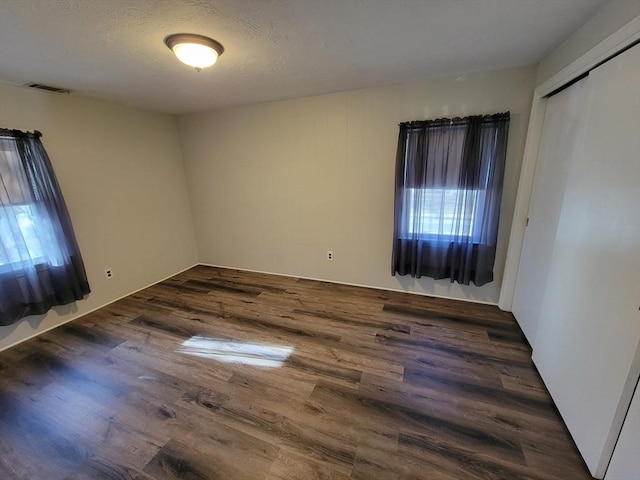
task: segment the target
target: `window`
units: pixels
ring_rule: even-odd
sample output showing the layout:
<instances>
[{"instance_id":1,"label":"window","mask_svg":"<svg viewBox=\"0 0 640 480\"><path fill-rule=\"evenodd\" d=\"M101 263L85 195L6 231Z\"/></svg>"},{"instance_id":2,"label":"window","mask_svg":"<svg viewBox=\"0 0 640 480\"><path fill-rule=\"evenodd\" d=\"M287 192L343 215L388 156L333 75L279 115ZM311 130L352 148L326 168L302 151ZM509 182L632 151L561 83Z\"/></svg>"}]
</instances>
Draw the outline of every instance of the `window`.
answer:
<instances>
[{"instance_id":1,"label":"window","mask_svg":"<svg viewBox=\"0 0 640 480\"><path fill-rule=\"evenodd\" d=\"M56 242L50 219L44 204L35 199L31 189L24 189L28 184L28 178L24 176L23 169L17 151L3 150L0 154L0 174L2 181L3 191L0 195L2 202L0 206L0 271L7 271L10 264L18 267L30 264L50 262L55 265L61 265L61 261L54 247Z\"/></svg>"},{"instance_id":2,"label":"window","mask_svg":"<svg viewBox=\"0 0 640 480\"><path fill-rule=\"evenodd\" d=\"M0 129L0 325L9 325L26 316L44 313L55 305L67 304L80 299L90 292L83 263L67 210L49 159L40 140L40 134Z\"/></svg>"},{"instance_id":3,"label":"window","mask_svg":"<svg viewBox=\"0 0 640 480\"><path fill-rule=\"evenodd\" d=\"M0 251L0 268L11 263L20 263L22 258L28 257L31 261L37 261L44 258L43 247L36 233L36 223L31 206L27 205L14 206L10 205L0 207L0 240L3 247ZM11 232L16 230L21 234L16 237ZM15 224L10 226L10 222ZM22 242L17 239L24 240Z\"/></svg>"},{"instance_id":4,"label":"window","mask_svg":"<svg viewBox=\"0 0 640 480\"><path fill-rule=\"evenodd\" d=\"M392 258L392 274L409 275L420 278L423 274L437 279L445 278L465 284L481 285L493 279L493 267L501 196L509 117L507 113L502 114L406 123L401 124L396 161L396 180L394 242Z\"/></svg>"},{"instance_id":5,"label":"window","mask_svg":"<svg viewBox=\"0 0 640 480\"><path fill-rule=\"evenodd\" d=\"M403 202L406 206L407 212L406 217L407 223L403 230L408 236L415 236L435 240L439 237L449 240L458 237L470 237L474 242L478 242L482 223L476 220L481 218L481 214L477 214L477 210L484 204L484 190L464 190L449 188L430 188L426 189L406 188Z\"/></svg>"}]
</instances>

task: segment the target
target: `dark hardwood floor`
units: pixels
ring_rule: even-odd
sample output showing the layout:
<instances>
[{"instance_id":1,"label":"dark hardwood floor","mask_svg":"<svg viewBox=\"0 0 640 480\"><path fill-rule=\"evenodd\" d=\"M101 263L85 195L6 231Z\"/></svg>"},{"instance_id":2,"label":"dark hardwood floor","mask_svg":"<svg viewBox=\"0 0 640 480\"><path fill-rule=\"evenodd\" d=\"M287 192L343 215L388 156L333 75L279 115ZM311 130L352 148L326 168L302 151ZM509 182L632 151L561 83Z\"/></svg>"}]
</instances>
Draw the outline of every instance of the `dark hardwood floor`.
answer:
<instances>
[{"instance_id":1,"label":"dark hardwood floor","mask_svg":"<svg viewBox=\"0 0 640 480\"><path fill-rule=\"evenodd\" d=\"M493 307L319 282L206 267L197 267L0 354L0 479L78 479L343 480L590 479L589 475L530 359L530 351L512 317Z\"/></svg>"}]
</instances>

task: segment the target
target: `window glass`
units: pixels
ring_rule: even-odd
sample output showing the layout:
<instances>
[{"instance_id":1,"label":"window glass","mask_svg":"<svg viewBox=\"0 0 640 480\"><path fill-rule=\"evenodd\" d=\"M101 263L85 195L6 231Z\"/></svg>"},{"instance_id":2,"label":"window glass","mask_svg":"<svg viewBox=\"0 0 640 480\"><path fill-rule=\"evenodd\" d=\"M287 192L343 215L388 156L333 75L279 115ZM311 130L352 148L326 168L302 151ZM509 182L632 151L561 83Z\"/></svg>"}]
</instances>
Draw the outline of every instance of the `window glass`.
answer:
<instances>
[{"instance_id":1,"label":"window glass","mask_svg":"<svg viewBox=\"0 0 640 480\"><path fill-rule=\"evenodd\" d=\"M417 235L427 237L435 236L458 237L464 236L474 239L480 235L479 231L481 223L478 218L483 210L482 206L484 202L484 190L467 190L448 188L407 188L404 192L403 206L406 210L405 215L406 222L403 229L403 233L410 236Z\"/></svg>"},{"instance_id":2,"label":"window glass","mask_svg":"<svg viewBox=\"0 0 640 480\"><path fill-rule=\"evenodd\" d=\"M28 260L37 260L45 257L45 251L38 236L38 230L47 230L47 226L40 221L34 211L36 209L29 205L8 205L4 206L0 206L0 242L4 248L0 248L0 266L12 263L16 263Z\"/></svg>"}]
</instances>

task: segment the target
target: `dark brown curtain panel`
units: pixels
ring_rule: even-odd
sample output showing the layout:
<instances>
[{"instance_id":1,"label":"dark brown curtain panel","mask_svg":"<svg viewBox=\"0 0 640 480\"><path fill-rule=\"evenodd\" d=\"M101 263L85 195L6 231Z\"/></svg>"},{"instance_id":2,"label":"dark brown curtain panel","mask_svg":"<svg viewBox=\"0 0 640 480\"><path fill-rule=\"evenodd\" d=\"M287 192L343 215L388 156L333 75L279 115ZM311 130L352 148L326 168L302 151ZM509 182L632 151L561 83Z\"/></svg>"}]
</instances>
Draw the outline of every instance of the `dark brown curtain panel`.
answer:
<instances>
[{"instance_id":1,"label":"dark brown curtain panel","mask_svg":"<svg viewBox=\"0 0 640 480\"><path fill-rule=\"evenodd\" d=\"M81 299L90 292L86 274L67 208L47 154L41 142L39 132L30 133L13 130L0 129L0 325L9 325L26 316L45 313L53 306L67 304Z\"/></svg>"},{"instance_id":2,"label":"dark brown curtain panel","mask_svg":"<svg viewBox=\"0 0 640 480\"><path fill-rule=\"evenodd\" d=\"M509 112L492 115L400 123L396 163L394 239L392 257L392 275L430 276L435 279L447 279L466 285L473 283L480 286L492 281L496 247L510 114Z\"/></svg>"}]
</instances>

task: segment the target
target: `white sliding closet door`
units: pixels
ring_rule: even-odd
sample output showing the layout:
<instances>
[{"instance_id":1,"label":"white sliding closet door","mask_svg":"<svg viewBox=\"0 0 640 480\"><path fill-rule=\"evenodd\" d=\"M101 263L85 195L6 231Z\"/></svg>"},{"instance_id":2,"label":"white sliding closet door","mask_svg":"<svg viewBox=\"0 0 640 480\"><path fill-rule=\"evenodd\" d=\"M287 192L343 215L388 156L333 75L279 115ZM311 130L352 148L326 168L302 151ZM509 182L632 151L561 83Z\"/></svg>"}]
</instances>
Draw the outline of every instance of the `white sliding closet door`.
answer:
<instances>
[{"instance_id":1,"label":"white sliding closet door","mask_svg":"<svg viewBox=\"0 0 640 480\"><path fill-rule=\"evenodd\" d=\"M635 354L640 344L640 47L637 45L590 72L589 76L549 100L541 153L516 289L513 312L532 342L534 361L592 474L601 479L608 462L640 370ZM563 103L564 113L555 110ZM556 118L558 125L547 128Z\"/></svg>"},{"instance_id":2,"label":"white sliding closet door","mask_svg":"<svg viewBox=\"0 0 640 480\"><path fill-rule=\"evenodd\" d=\"M564 196L570 165L578 160L572 157L578 154L576 146L583 141L587 123L585 111L589 96L586 77L565 90L550 98L547 102L535 181L529 212L529 222L524 239L512 310L531 346L535 347L536 334L547 284L548 277Z\"/></svg>"}]
</instances>

